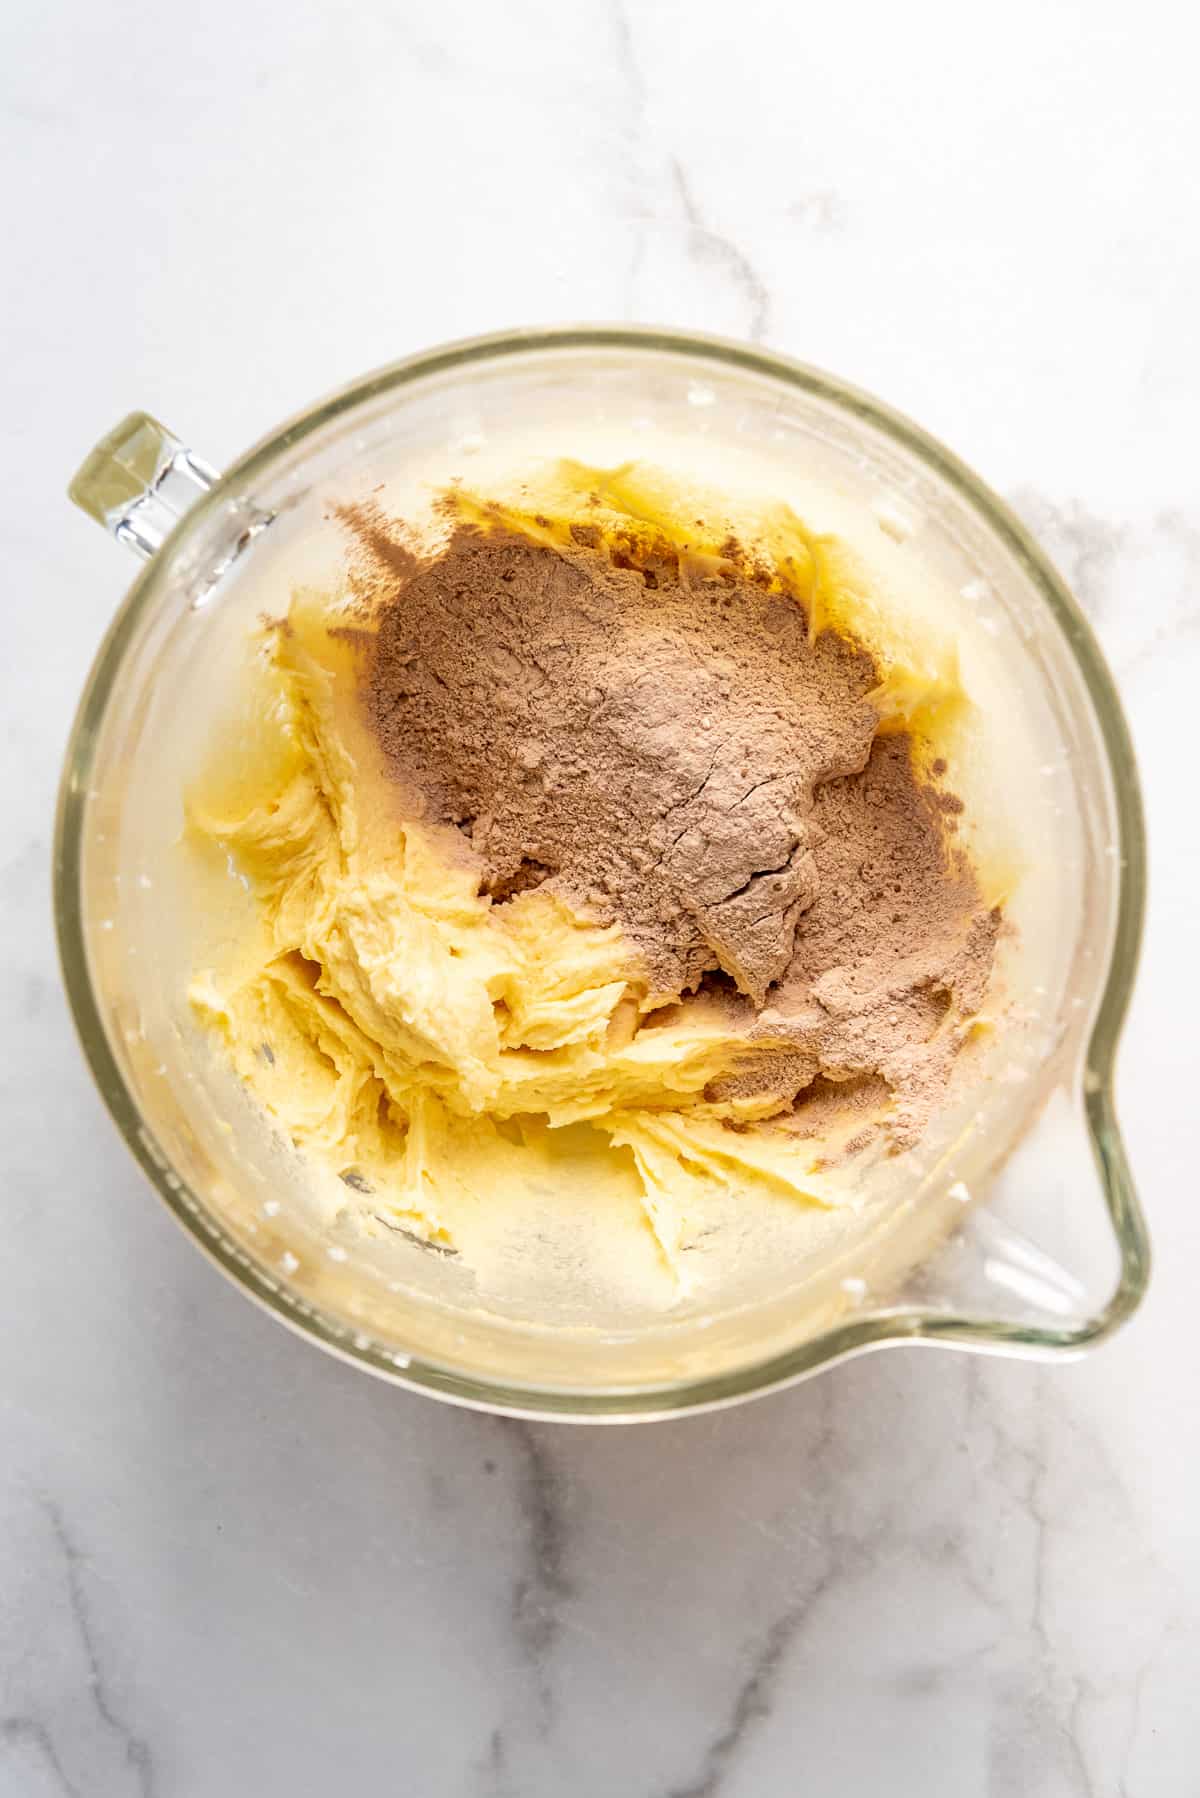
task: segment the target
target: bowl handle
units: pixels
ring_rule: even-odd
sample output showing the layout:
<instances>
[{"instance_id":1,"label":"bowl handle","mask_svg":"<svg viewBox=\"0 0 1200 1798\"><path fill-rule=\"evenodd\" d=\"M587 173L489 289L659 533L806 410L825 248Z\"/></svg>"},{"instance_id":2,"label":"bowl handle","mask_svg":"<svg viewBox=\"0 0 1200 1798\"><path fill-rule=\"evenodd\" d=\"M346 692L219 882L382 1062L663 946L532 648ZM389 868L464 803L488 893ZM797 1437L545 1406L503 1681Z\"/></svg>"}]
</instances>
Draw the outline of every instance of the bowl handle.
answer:
<instances>
[{"instance_id":1,"label":"bowl handle","mask_svg":"<svg viewBox=\"0 0 1200 1798\"><path fill-rule=\"evenodd\" d=\"M69 497L137 556L148 561L158 550L183 514L220 479L217 471L150 415L133 411L101 439L82 464L68 487Z\"/></svg>"}]
</instances>

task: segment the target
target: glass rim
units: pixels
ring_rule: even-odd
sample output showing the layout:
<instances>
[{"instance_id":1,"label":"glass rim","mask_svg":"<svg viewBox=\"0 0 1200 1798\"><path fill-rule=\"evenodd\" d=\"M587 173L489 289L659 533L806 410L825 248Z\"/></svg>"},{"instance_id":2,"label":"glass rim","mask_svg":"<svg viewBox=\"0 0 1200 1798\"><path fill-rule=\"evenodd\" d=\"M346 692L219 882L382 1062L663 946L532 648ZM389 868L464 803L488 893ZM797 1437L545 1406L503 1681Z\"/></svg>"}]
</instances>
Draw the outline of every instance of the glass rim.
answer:
<instances>
[{"instance_id":1,"label":"glass rim","mask_svg":"<svg viewBox=\"0 0 1200 1798\"><path fill-rule=\"evenodd\" d=\"M1143 812L1132 744L1113 678L1088 621L1049 559L1003 500L961 460L915 423L871 395L815 367L735 340L651 326L580 324L513 330L452 342L389 364L344 386L281 425L235 461L191 508L132 584L97 651L72 725L59 790L54 843L54 908L60 963L76 1029L96 1085L130 1151L169 1211L226 1277L276 1318L338 1357L401 1386L470 1407L527 1418L612 1422L656 1419L727 1405L784 1386L857 1353L905 1342L1023 1355L1072 1355L1102 1340L1130 1316L1146 1291L1150 1256L1148 1234L1118 1127L1113 1092L1116 1053L1136 973L1145 906L1146 860ZM1119 854L1115 926L1105 979L1088 1042L1082 1096L1083 1116L1121 1263L1115 1288L1102 1309L1070 1327L1032 1326L905 1307L846 1321L792 1347L722 1373L638 1386L567 1387L488 1380L421 1356L397 1366L393 1351L287 1289L256 1265L176 1172L152 1136L118 1065L97 1003L88 959L81 885L83 825L96 744L126 650L143 615L155 602L174 558L220 505L329 423L369 402L439 373L548 351L573 349L675 354L764 377L803 392L866 424L918 458L963 499L1013 555L1050 610L1076 662L1099 725L1115 806Z\"/></svg>"}]
</instances>

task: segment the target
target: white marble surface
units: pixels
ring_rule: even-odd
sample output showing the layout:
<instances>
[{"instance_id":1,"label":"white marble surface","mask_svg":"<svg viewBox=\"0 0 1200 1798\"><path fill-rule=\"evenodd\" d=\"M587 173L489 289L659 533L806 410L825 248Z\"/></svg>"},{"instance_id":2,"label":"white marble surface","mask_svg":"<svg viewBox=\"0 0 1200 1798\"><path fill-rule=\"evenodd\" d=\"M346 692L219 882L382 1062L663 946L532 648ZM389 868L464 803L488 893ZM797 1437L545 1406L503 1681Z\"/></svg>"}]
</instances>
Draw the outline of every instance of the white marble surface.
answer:
<instances>
[{"instance_id":1,"label":"white marble surface","mask_svg":"<svg viewBox=\"0 0 1200 1798\"><path fill-rule=\"evenodd\" d=\"M1196 1425L1196 806L1186 731L1200 695L1200 508L1193 426L1200 380L1197 39L1178 0L792 8L771 1L344 5L318 0L182 7L11 0L0 23L0 164L8 174L2 268L6 758L3 899L5 1269L0 1328L0 1796L7 1798L186 1798L287 1792L739 1798L892 1792L997 1798L1191 1798L1200 1788L1200 1453ZM1051 1368L908 1351L875 1356L744 1410L652 1429L582 1431L499 1422L391 1391L319 1356L263 1318L207 1268L142 1185L92 1092L63 1006L51 942L47 852L58 756L87 663L131 570L62 496L75 459L130 405L148 406L218 462L317 394L390 357L479 329L567 317L663 320L756 337L870 386L925 421L1019 504L1076 583L1115 663L1141 754L1154 856L1149 938L1120 1078L1123 1115L1158 1249L1152 1297L1124 1336L1086 1363Z\"/></svg>"}]
</instances>

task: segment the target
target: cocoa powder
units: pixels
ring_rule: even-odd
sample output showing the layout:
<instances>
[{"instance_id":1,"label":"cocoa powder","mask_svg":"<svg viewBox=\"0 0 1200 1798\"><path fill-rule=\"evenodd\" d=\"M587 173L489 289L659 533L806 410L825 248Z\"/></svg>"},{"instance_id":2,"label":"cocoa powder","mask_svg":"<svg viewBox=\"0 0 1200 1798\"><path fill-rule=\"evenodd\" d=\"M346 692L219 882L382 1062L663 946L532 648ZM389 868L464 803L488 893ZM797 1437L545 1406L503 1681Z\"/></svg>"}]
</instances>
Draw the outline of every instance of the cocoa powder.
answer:
<instances>
[{"instance_id":1,"label":"cocoa powder","mask_svg":"<svg viewBox=\"0 0 1200 1798\"><path fill-rule=\"evenodd\" d=\"M432 815L458 823L483 861L486 888L499 898L543 881L599 918L619 918L645 958L651 990L666 997L694 987L705 970L724 969L757 1004L788 965L797 919L817 893L809 816L818 784L864 764L878 719L867 698L876 674L869 659L829 632L810 645L800 606L745 582L711 582L694 589L669 572L618 568L598 549L554 549L510 533L458 529L443 554L421 568L381 612L367 693L370 718L396 775L426 795Z\"/></svg>"},{"instance_id":2,"label":"cocoa powder","mask_svg":"<svg viewBox=\"0 0 1200 1798\"><path fill-rule=\"evenodd\" d=\"M811 639L805 610L730 546L717 574L698 580L670 549L631 567L594 531L559 547L502 527L456 526L441 553L418 561L373 509L342 514L357 543L359 594L368 597L372 628L362 675L365 710L392 773L429 818L456 825L479 857L481 886L497 905L543 883L598 921L619 921L645 962L645 1006L721 1004L760 1052L707 1095L714 1104L755 1097L805 1131L805 1105L827 1104L829 1090L893 1094L889 1129L898 1145L919 1135L987 984L1000 917L983 906L969 861L950 838L961 802L918 777L907 737L878 735L877 668L865 650L829 629Z\"/></svg>"}]
</instances>

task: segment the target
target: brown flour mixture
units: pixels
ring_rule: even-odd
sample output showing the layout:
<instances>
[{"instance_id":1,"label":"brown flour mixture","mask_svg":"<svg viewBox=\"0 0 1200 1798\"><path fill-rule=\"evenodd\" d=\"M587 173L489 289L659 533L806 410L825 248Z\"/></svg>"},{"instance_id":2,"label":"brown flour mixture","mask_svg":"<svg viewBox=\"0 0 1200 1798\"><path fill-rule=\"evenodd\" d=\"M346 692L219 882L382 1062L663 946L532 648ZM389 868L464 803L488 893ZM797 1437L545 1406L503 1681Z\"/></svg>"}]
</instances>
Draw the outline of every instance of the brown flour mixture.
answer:
<instances>
[{"instance_id":1,"label":"brown flour mixture","mask_svg":"<svg viewBox=\"0 0 1200 1798\"><path fill-rule=\"evenodd\" d=\"M866 1123L890 1093L888 1132L896 1147L916 1139L941 1091L988 981L1001 915L984 907L970 863L952 839L959 802L918 778L907 737L878 735L877 668L867 652L829 629L810 641L807 615L730 544L716 572L700 579L666 543L634 567L595 531L577 529L566 546L535 541L516 530L458 525L436 557L416 561L379 515L362 507L343 515L357 542L373 629L362 674L365 710L392 772L428 818L456 825L479 857L481 885L497 905L543 882L590 917L619 923L645 958L644 1029L676 1016L675 1006L720 1008L761 1051L704 1095L710 1102L761 1099L760 1111L807 1135L831 1103L859 1102Z\"/></svg>"}]
</instances>

